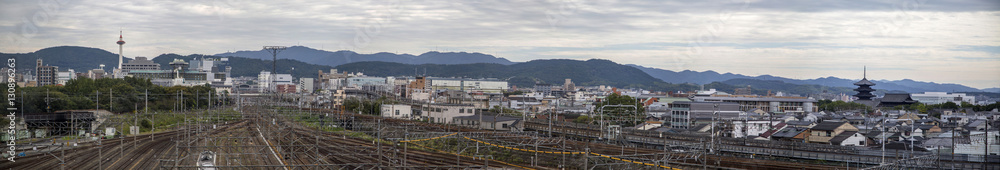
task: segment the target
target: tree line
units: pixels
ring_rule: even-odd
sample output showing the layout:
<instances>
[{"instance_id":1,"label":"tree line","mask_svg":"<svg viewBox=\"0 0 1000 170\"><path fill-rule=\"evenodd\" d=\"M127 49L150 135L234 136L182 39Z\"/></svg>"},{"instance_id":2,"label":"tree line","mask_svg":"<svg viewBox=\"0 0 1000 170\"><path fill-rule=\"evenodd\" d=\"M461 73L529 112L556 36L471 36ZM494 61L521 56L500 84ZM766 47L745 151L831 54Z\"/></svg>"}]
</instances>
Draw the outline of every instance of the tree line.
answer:
<instances>
[{"instance_id":1,"label":"tree line","mask_svg":"<svg viewBox=\"0 0 1000 170\"><path fill-rule=\"evenodd\" d=\"M70 80L62 86L58 85L49 85L38 87L18 87L15 93L15 100L16 107L21 108L24 113L44 113L62 110L95 109L109 110L114 113L126 113L136 111L141 111L147 107L150 111L159 110L173 110L206 108L212 105L222 105L228 95L227 93L219 94L208 84L188 87L182 86L165 87L153 84L149 79L128 77L121 79L106 78L96 79L83 77ZM10 107L10 103L5 102L3 107ZM7 96L8 91L3 91L3 95Z\"/></svg>"}]
</instances>

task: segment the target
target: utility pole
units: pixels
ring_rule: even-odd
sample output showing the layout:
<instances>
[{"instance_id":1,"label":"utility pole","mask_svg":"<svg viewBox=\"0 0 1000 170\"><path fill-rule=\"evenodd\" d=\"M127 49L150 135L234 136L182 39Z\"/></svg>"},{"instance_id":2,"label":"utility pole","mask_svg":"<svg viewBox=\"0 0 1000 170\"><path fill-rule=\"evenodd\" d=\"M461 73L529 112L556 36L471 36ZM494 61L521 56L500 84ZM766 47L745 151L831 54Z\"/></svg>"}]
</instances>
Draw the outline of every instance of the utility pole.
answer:
<instances>
[{"instance_id":1,"label":"utility pole","mask_svg":"<svg viewBox=\"0 0 1000 170\"><path fill-rule=\"evenodd\" d=\"M109 110L111 113L115 113L114 112L113 108L114 109L113 105L114 107L113 94L113 88L108 90L110 91L109 101L110 105Z\"/></svg>"},{"instance_id":2,"label":"utility pole","mask_svg":"<svg viewBox=\"0 0 1000 170\"><path fill-rule=\"evenodd\" d=\"M714 108L713 117L712 115L711 133L710 138L711 136L710 146L710 150L709 148L710 153L716 153L714 152L715 146L715 135L716 118L718 115L718 110L719 104L717 103L715 103L713 107Z\"/></svg>"},{"instance_id":3,"label":"utility pole","mask_svg":"<svg viewBox=\"0 0 1000 170\"><path fill-rule=\"evenodd\" d=\"M275 79L277 74L276 65L276 60L277 62L276 55L281 51L287 49L287 47L283 46L263 46L263 49L267 51L272 54L273 59L272 62L272 69L271 80L269 80L268 84L276 87L276 85L272 83L274 82L274 77ZM273 90L275 89L271 89L268 86L269 90Z\"/></svg>"}]
</instances>

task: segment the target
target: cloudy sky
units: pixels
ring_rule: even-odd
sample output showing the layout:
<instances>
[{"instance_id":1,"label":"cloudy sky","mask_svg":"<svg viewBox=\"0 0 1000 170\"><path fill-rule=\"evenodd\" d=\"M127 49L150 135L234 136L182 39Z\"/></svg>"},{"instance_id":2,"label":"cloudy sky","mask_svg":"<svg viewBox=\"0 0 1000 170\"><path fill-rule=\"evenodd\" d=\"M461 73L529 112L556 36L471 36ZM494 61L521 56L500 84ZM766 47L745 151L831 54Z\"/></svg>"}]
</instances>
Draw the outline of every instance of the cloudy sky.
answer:
<instances>
[{"instance_id":1,"label":"cloudy sky","mask_svg":"<svg viewBox=\"0 0 1000 170\"><path fill-rule=\"evenodd\" d=\"M118 29L124 30L126 45L125 56L156 56L163 53L194 54L213 54L236 50L256 50L265 45L299 45L331 51L352 50L362 53L386 52L418 54L430 51L462 51L487 53L519 62L537 59L607 59L624 64L635 64L677 71L685 70L729 72L755 76L765 74L802 79L832 76L860 80L862 67L867 65L869 79L889 80L910 79L943 83L957 83L979 88L1000 87L1000 2L993 0L971 1L890 0L854 1L760 1L756 0L676 2L659 0L643 1L449 1L396 0L342 1L306 1L202 0L180 1L148 0L125 1L63 0L0 0L0 53L22 53L60 45L85 46L117 51Z\"/></svg>"}]
</instances>

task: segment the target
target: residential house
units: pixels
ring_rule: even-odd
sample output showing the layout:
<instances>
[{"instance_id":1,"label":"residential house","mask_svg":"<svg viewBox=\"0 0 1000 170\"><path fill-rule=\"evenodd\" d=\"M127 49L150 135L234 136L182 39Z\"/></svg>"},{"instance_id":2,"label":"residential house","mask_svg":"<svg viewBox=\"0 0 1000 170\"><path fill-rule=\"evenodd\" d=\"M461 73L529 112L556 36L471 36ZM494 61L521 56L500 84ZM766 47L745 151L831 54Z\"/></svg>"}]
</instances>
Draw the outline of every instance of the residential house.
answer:
<instances>
[{"instance_id":1,"label":"residential house","mask_svg":"<svg viewBox=\"0 0 1000 170\"><path fill-rule=\"evenodd\" d=\"M816 124L815 122L803 121L788 121L790 122L785 122L788 126L802 128L811 128L815 126Z\"/></svg>"},{"instance_id":2,"label":"residential house","mask_svg":"<svg viewBox=\"0 0 1000 170\"><path fill-rule=\"evenodd\" d=\"M867 138L862 134L857 132L858 131L846 131L842 133L841 133L830 140L830 143L834 145L849 146L866 146L869 142Z\"/></svg>"},{"instance_id":3,"label":"residential house","mask_svg":"<svg viewBox=\"0 0 1000 170\"><path fill-rule=\"evenodd\" d=\"M381 115L384 117L396 118L401 119L410 119L414 118L412 112L411 107L410 105L398 104L385 104L381 106L381 111L382 109Z\"/></svg>"},{"instance_id":4,"label":"residential house","mask_svg":"<svg viewBox=\"0 0 1000 170\"><path fill-rule=\"evenodd\" d=\"M847 131L859 131L856 127L846 122L825 121L825 122L818 124L812 128L808 130L809 134L806 141L810 143L831 143L831 139L836 136Z\"/></svg>"},{"instance_id":5,"label":"residential house","mask_svg":"<svg viewBox=\"0 0 1000 170\"><path fill-rule=\"evenodd\" d=\"M454 117L465 116L469 116L474 115L476 111L475 107L471 105L459 104L432 104L429 106L424 107L420 110L427 114L421 116L425 119L432 123L450 123Z\"/></svg>"},{"instance_id":6,"label":"residential house","mask_svg":"<svg viewBox=\"0 0 1000 170\"><path fill-rule=\"evenodd\" d=\"M749 137L754 137L759 136L767 131L774 125L781 123L776 121L760 120L755 120L743 121L735 120L732 121L733 127L732 135L734 138Z\"/></svg>"},{"instance_id":7,"label":"residential house","mask_svg":"<svg viewBox=\"0 0 1000 170\"><path fill-rule=\"evenodd\" d=\"M757 138L754 139L765 140L770 140L772 135L783 129L788 126L784 123L779 123L775 125L770 127L767 131L763 133Z\"/></svg>"},{"instance_id":8,"label":"residential house","mask_svg":"<svg viewBox=\"0 0 1000 170\"><path fill-rule=\"evenodd\" d=\"M778 131L769 137L773 140L780 141L803 142L808 135L809 134L805 132L809 129L805 128L791 127L787 127Z\"/></svg>"}]
</instances>

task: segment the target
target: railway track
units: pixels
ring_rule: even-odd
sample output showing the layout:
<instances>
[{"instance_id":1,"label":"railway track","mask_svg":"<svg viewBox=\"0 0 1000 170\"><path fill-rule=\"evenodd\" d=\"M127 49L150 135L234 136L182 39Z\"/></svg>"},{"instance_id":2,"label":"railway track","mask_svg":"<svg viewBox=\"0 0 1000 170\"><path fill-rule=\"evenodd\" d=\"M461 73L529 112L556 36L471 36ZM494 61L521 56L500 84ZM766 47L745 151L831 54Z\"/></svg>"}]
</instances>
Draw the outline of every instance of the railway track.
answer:
<instances>
[{"instance_id":1,"label":"railway track","mask_svg":"<svg viewBox=\"0 0 1000 170\"><path fill-rule=\"evenodd\" d=\"M754 159L726 156L708 156L705 164L709 167L720 168L761 169L835 169L843 167L824 165L820 165L797 162L790 162ZM619 145L611 145L598 143L586 142L587 139L595 139L593 138L577 138L585 141L566 140L566 148L559 148L568 151L584 152L588 147L591 152L612 156L630 156L629 159L634 159L657 160L656 154L661 154L668 151L656 149L634 147L623 147ZM456 126L452 126L395 119L386 119L378 116L355 114L350 114L323 109L302 109L317 112L333 113L338 115L353 116L355 121L363 122L364 121L371 122L376 120L380 120L385 124L398 124L402 123L425 127L434 127L432 128L425 128L433 130L410 130L410 132L433 132L442 130L452 132L490 132L488 131ZM689 159L688 161L678 162L671 166L688 167L698 167L703 163ZM561 155L538 155L544 159L560 159ZM687 156L683 153L672 153L678 156ZM517 139L513 139L507 142L513 143L517 143ZM556 148L560 146L546 146ZM635 155L647 155L645 156L633 156ZM693 143L688 140L688 144ZM600 132L595 130L596 134Z\"/></svg>"}]
</instances>

